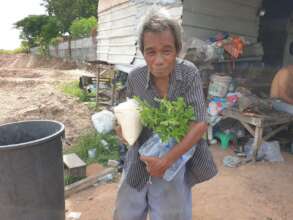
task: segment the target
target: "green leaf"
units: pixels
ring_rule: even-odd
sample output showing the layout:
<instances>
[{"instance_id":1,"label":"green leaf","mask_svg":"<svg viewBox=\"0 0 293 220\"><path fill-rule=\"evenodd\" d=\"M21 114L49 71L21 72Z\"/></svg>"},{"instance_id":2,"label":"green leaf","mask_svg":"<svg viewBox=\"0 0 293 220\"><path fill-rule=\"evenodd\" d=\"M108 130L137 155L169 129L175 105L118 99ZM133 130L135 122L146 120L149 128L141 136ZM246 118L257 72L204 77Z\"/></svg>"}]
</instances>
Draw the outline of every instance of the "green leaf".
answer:
<instances>
[{"instance_id":1,"label":"green leaf","mask_svg":"<svg viewBox=\"0 0 293 220\"><path fill-rule=\"evenodd\" d=\"M159 107L157 108L153 107L148 103L144 100L142 100L138 97L133 97L139 104L139 110L142 123L146 126L150 128L155 132L161 137L162 141L168 141L169 138L175 138L179 142L186 134L188 130L189 122L196 119L196 115L194 113L192 106L187 106L185 102L183 97L179 97L174 101L170 101L166 99L161 99L155 98L155 101L159 103Z\"/></svg>"}]
</instances>

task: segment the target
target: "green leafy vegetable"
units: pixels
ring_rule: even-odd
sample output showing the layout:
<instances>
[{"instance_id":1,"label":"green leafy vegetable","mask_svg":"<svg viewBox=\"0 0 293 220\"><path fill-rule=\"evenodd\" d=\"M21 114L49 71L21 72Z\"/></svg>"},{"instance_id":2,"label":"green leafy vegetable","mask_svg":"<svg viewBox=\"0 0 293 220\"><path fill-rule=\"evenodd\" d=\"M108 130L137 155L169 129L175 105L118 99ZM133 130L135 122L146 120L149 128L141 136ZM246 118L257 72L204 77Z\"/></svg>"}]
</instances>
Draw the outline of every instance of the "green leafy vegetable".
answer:
<instances>
[{"instance_id":1,"label":"green leafy vegetable","mask_svg":"<svg viewBox=\"0 0 293 220\"><path fill-rule=\"evenodd\" d=\"M186 134L188 130L190 120L195 120L196 117L193 110L192 106L187 106L185 102L183 97L179 97L174 101L170 101L166 99L154 99L159 103L159 107L157 108L150 106L146 101L142 101L139 97L135 96L134 99L139 103L139 107L140 117L142 122L146 127L151 128L154 132L158 134L163 142L167 141L171 138L175 138L178 143Z\"/></svg>"}]
</instances>

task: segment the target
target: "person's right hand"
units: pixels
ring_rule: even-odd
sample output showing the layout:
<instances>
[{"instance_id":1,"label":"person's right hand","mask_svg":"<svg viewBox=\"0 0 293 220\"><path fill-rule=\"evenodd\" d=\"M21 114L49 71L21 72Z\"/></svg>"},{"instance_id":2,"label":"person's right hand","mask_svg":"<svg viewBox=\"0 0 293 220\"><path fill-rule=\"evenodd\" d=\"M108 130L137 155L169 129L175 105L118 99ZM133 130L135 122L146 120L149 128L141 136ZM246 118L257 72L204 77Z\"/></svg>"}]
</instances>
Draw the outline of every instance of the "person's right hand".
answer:
<instances>
[{"instance_id":1,"label":"person's right hand","mask_svg":"<svg viewBox=\"0 0 293 220\"><path fill-rule=\"evenodd\" d=\"M126 144L128 144L126 140L124 138L122 134L122 129L120 125L117 125L115 128L116 135L117 135L121 143L128 145Z\"/></svg>"}]
</instances>

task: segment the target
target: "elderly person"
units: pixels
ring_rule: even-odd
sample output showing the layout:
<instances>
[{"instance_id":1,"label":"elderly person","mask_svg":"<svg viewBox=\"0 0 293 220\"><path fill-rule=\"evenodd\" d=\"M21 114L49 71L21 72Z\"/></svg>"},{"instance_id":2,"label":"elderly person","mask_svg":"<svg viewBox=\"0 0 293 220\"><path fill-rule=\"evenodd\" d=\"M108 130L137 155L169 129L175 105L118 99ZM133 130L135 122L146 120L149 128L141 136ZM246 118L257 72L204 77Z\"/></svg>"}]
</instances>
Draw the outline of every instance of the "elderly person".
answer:
<instances>
[{"instance_id":1,"label":"elderly person","mask_svg":"<svg viewBox=\"0 0 293 220\"><path fill-rule=\"evenodd\" d=\"M207 130L205 102L199 73L197 68L192 63L176 58L182 47L181 38L181 28L177 22L164 13L152 10L145 18L141 26L139 37L139 46L147 65L136 69L131 72L128 77L127 92L127 97L138 96L153 106L157 105L153 98L166 98L169 100L174 100L178 97L184 97L187 104L193 106L195 114L197 115L197 120L190 123L189 130L185 137L168 152L165 156L160 158L154 157L144 157L139 155L138 151L140 146L151 136L152 132L148 128L144 128L138 140L129 150L127 156L119 190L117 196L116 207L114 213L114 220L145 220L149 212L151 220L192 220L192 202L191 187L198 183L205 181L216 175L217 170L206 142L202 137ZM165 172L172 164L192 147L196 150L192 157L187 163L171 181L167 181L162 178ZM149 180L151 176L151 183Z\"/></svg>"}]
</instances>

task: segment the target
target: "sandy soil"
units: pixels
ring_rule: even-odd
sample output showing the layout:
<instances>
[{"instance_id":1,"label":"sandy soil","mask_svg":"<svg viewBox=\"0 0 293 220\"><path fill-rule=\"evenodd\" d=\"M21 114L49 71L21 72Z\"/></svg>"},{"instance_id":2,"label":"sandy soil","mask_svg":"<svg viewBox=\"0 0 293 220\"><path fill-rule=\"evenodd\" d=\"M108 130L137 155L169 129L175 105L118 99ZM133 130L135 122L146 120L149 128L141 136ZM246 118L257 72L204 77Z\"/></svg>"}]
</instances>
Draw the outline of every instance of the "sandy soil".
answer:
<instances>
[{"instance_id":1,"label":"sandy soil","mask_svg":"<svg viewBox=\"0 0 293 220\"><path fill-rule=\"evenodd\" d=\"M80 75L84 74L85 70L65 70L74 65L72 64L55 60L46 62L46 60L36 58L32 56L22 55L15 56L3 55L0 58L0 124L17 121L36 119L47 119L56 120L64 123L66 135L67 143L72 143L81 132L91 127L90 117L91 113L85 104L81 103L75 98L64 95L58 87L61 83L67 83L73 80L78 80ZM43 68L50 65L52 68Z\"/></svg>"},{"instance_id":2,"label":"sandy soil","mask_svg":"<svg viewBox=\"0 0 293 220\"><path fill-rule=\"evenodd\" d=\"M208 182L195 186L192 191L193 197L193 219L206 220L293 220L293 155L283 152L285 162L279 163L259 162L255 164L247 164L237 168L225 168L222 163L224 156L233 154L231 150L223 151L215 144L211 149L219 169L219 175ZM78 78L83 71L79 70L63 70L73 66L69 63L65 64L57 61L46 61L27 56L21 55L17 56L0 56L0 124L7 122L29 119L52 119L61 121L65 124L67 137L72 143L83 129L91 127L90 117L91 113L86 106L75 99L62 94L56 87L60 82L67 82ZM73 195L66 200L66 212L82 212L80 220L111 220L118 184L115 182L92 188ZM93 165L87 171L92 174L103 169L98 165Z\"/></svg>"}]
</instances>

